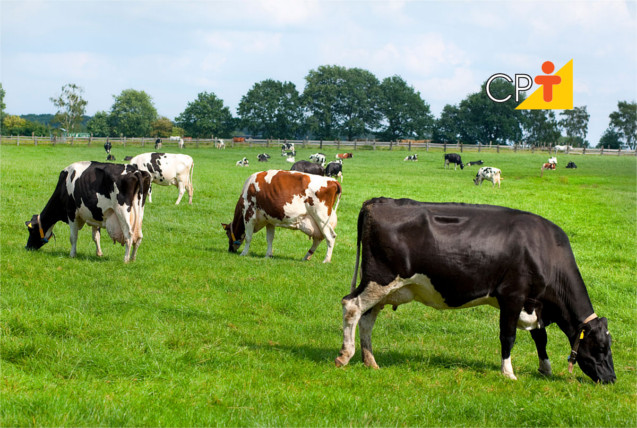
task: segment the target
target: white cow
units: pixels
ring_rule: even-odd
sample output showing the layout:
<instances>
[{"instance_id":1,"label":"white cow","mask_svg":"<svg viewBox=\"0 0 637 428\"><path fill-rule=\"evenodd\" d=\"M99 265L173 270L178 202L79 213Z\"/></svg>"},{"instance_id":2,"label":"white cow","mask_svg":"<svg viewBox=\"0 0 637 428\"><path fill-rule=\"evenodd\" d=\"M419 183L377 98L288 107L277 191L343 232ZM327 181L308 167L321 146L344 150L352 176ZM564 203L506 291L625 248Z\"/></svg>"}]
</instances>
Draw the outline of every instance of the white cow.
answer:
<instances>
[{"instance_id":1,"label":"white cow","mask_svg":"<svg viewBox=\"0 0 637 428\"><path fill-rule=\"evenodd\" d=\"M557 153L559 151L563 152L567 152L574 149L573 148L573 147L569 145L556 145L554 147Z\"/></svg>"},{"instance_id":2,"label":"white cow","mask_svg":"<svg viewBox=\"0 0 637 428\"><path fill-rule=\"evenodd\" d=\"M179 204L186 190L188 191L189 197L189 204L192 204L193 190L192 178L193 174L194 164L192 157L182 154L158 153L149 152L138 155L134 157L130 160L130 164L136 165L141 169L147 171L151 174L154 183L165 186L174 185L178 187L179 195L175 204ZM152 202L151 192L149 195L149 201Z\"/></svg>"},{"instance_id":3,"label":"white cow","mask_svg":"<svg viewBox=\"0 0 637 428\"><path fill-rule=\"evenodd\" d=\"M483 167L479 169L479 170L475 178L474 177L474 182L476 185L480 185L484 179L493 182L493 188L497 182L499 188L500 187L501 177L501 170L497 168L493 167Z\"/></svg>"},{"instance_id":4,"label":"white cow","mask_svg":"<svg viewBox=\"0 0 637 428\"><path fill-rule=\"evenodd\" d=\"M311 155L310 155L309 159L314 162L317 163L321 164L321 166L325 167L326 158L324 154L320 153L316 153Z\"/></svg>"},{"instance_id":5,"label":"white cow","mask_svg":"<svg viewBox=\"0 0 637 428\"><path fill-rule=\"evenodd\" d=\"M219 149L225 149L225 144L224 140L220 139L219 139L215 145L216 148Z\"/></svg>"}]
</instances>

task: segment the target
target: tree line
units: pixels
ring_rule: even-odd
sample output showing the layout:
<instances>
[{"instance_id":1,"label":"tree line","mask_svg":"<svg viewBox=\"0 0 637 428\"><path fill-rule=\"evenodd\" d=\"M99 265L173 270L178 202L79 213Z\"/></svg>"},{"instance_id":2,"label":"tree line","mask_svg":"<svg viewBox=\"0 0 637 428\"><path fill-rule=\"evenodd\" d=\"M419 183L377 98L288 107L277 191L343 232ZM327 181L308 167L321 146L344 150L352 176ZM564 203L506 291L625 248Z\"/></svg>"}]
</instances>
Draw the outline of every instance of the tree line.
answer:
<instances>
[{"instance_id":1,"label":"tree line","mask_svg":"<svg viewBox=\"0 0 637 428\"><path fill-rule=\"evenodd\" d=\"M159 115L150 94L129 88L113 96L114 101L109 111L99 111L87 121L85 113L87 103L83 97L83 89L75 84L65 84L59 94L50 99L56 109L52 124L70 133L85 131L97 137L117 136L134 137L146 136L163 137L174 135L204 138L248 135L258 138L343 140L374 139L393 141L404 139L429 139L436 143L497 144L525 143L531 145L568 144L577 147L588 147L587 135L589 116L585 105L558 112L547 110L515 110L517 103L512 98L503 103L495 103L487 97L484 83L478 92L469 94L457 105L445 105L438 119L433 116L429 105L417 91L398 75L380 80L368 70L332 65L324 65L310 71L305 78L305 88L300 93L293 83L267 79L256 84L241 98L235 118L221 99L211 92L202 92L173 120ZM637 141L637 102L619 101L617 110L610 114L608 128L597 145L617 149L622 143L634 149ZM56 131L51 125L39 124L17 116L5 115L4 92L0 83L0 119L4 134L32 134L45 135ZM514 85L504 80L494 80L490 86L491 93L501 99L514 92Z\"/></svg>"}]
</instances>

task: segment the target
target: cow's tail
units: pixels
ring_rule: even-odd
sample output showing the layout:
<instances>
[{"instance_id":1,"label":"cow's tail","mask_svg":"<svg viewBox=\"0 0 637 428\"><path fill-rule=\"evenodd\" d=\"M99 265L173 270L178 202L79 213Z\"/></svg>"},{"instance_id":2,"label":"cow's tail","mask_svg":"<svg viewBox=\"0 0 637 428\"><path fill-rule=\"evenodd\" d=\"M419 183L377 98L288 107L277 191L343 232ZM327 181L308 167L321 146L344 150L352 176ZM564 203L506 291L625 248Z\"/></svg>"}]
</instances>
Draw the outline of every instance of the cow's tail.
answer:
<instances>
[{"instance_id":1,"label":"cow's tail","mask_svg":"<svg viewBox=\"0 0 637 428\"><path fill-rule=\"evenodd\" d=\"M332 217L336 215L336 212L338 208L342 194L342 188L338 181L334 180L337 186L338 191L337 195L336 202L326 222L325 221L325 225L329 225L331 223Z\"/></svg>"},{"instance_id":2,"label":"cow's tail","mask_svg":"<svg viewBox=\"0 0 637 428\"><path fill-rule=\"evenodd\" d=\"M364 204L359 213L357 224L357 232L356 255L356 259L354 273L353 278L351 284L351 293L355 292L356 286L357 278L359 267L360 257L360 253L362 237L362 227L364 222L365 210L365 206Z\"/></svg>"}]
</instances>

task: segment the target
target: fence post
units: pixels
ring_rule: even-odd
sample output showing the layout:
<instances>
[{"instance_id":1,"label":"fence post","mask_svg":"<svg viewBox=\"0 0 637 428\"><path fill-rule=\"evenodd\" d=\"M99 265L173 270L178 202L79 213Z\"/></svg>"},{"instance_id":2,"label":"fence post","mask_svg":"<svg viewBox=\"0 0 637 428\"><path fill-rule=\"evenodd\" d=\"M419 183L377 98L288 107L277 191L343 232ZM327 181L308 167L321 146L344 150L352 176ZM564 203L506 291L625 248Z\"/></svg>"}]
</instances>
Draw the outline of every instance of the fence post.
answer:
<instances>
[{"instance_id":1,"label":"fence post","mask_svg":"<svg viewBox=\"0 0 637 428\"><path fill-rule=\"evenodd\" d=\"M34 145L38 146L37 145L37 141L35 137L35 133L33 131L32 133L32 137L34 142Z\"/></svg>"},{"instance_id":2,"label":"fence post","mask_svg":"<svg viewBox=\"0 0 637 428\"><path fill-rule=\"evenodd\" d=\"M459 142L460 150L461 153L463 153L463 143L461 142Z\"/></svg>"},{"instance_id":3,"label":"fence post","mask_svg":"<svg viewBox=\"0 0 637 428\"><path fill-rule=\"evenodd\" d=\"M497 153L501 152L500 151L500 145L498 144L497 143L496 148Z\"/></svg>"},{"instance_id":4,"label":"fence post","mask_svg":"<svg viewBox=\"0 0 637 428\"><path fill-rule=\"evenodd\" d=\"M618 156L622 155L621 154L621 147L619 147L618 152Z\"/></svg>"},{"instance_id":5,"label":"fence post","mask_svg":"<svg viewBox=\"0 0 637 428\"><path fill-rule=\"evenodd\" d=\"M322 150L323 142L322 138L320 141L320 145L319 146L320 150Z\"/></svg>"},{"instance_id":6,"label":"fence post","mask_svg":"<svg viewBox=\"0 0 637 428\"><path fill-rule=\"evenodd\" d=\"M354 149L356 152L357 146L357 142L355 139L354 144Z\"/></svg>"},{"instance_id":7,"label":"fence post","mask_svg":"<svg viewBox=\"0 0 637 428\"><path fill-rule=\"evenodd\" d=\"M390 145L389 146L391 152L392 150L393 141L390 141Z\"/></svg>"},{"instance_id":8,"label":"fence post","mask_svg":"<svg viewBox=\"0 0 637 428\"><path fill-rule=\"evenodd\" d=\"M447 148L447 144L445 141L443 144L443 152L446 153Z\"/></svg>"},{"instance_id":9,"label":"fence post","mask_svg":"<svg viewBox=\"0 0 637 428\"><path fill-rule=\"evenodd\" d=\"M602 145L600 153L600 155L603 155L604 150L604 146Z\"/></svg>"},{"instance_id":10,"label":"fence post","mask_svg":"<svg viewBox=\"0 0 637 428\"><path fill-rule=\"evenodd\" d=\"M197 137L195 142L197 150L199 147L199 138Z\"/></svg>"},{"instance_id":11,"label":"fence post","mask_svg":"<svg viewBox=\"0 0 637 428\"><path fill-rule=\"evenodd\" d=\"M336 140L337 146L337 150L340 150L340 140Z\"/></svg>"},{"instance_id":12,"label":"fence post","mask_svg":"<svg viewBox=\"0 0 637 428\"><path fill-rule=\"evenodd\" d=\"M376 148L376 140L374 140L373 145L373 149L375 152Z\"/></svg>"},{"instance_id":13,"label":"fence post","mask_svg":"<svg viewBox=\"0 0 637 428\"><path fill-rule=\"evenodd\" d=\"M586 153L586 146L584 146L583 149L582 154L585 155Z\"/></svg>"},{"instance_id":14,"label":"fence post","mask_svg":"<svg viewBox=\"0 0 637 428\"><path fill-rule=\"evenodd\" d=\"M125 149L126 145L126 136L125 138L122 134L121 137L123 138L122 142L123 140L123 146Z\"/></svg>"},{"instance_id":15,"label":"fence post","mask_svg":"<svg viewBox=\"0 0 637 428\"><path fill-rule=\"evenodd\" d=\"M429 139L426 143L426 152L430 151L429 150Z\"/></svg>"},{"instance_id":16,"label":"fence post","mask_svg":"<svg viewBox=\"0 0 637 428\"><path fill-rule=\"evenodd\" d=\"M411 145L412 143L410 139L408 142L408 151L411 152Z\"/></svg>"},{"instance_id":17,"label":"fence post","mask_svg":"<svg viewBox=\"0 0 637 428\"><path fill-rule=\"evenodd\" d=\"M88 146L90 147L92 143L93 136L92 132L89 137L89 138Z\"/></svg>"}]
</instances>

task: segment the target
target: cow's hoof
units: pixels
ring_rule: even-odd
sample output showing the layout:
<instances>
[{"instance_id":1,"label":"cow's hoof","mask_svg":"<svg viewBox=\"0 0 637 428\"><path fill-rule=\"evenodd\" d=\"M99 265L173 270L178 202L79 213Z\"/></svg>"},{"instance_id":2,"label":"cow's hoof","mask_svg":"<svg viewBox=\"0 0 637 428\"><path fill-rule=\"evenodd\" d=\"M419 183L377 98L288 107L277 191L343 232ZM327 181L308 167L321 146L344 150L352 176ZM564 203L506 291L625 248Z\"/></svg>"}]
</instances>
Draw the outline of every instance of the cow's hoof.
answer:
<instances>
[{"instance_id":1,"label":"cow's hoof","mask_svg":"<svg viewBox=\"0 0 637 428\"><path fill-rule=\"evenodd\" d=\"M348 360L341 356L340 356L335 359L335 363L336 367L342 367L348 364Z\"/></svg>"},{"instance_id":2,"label":"cow's hoof","mask_svg":"<svg viewBox=\"0 0 637 428\"><path fill-rule=\"evenodd\" d=\"M502 375L509 379L513 380L517 380L517 377L512 373L507 373L503 372Z\"/></svg>"}]
</instances>

